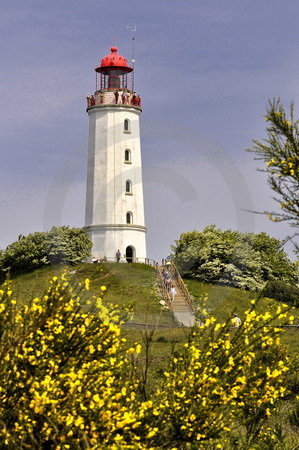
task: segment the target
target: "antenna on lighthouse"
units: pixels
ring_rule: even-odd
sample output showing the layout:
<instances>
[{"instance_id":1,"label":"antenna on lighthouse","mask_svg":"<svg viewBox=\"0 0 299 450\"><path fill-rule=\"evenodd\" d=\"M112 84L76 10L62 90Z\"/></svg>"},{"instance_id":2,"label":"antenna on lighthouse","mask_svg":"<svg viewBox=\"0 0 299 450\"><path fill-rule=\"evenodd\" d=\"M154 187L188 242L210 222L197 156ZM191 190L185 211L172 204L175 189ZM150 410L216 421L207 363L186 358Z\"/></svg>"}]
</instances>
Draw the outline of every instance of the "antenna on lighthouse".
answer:
<instances>
[{"instance_id":1,"label":"antenna on lighthouse","mask_svg":"<svg viewBox=\"0 0 299 450\"><path fill-rule=\"evenodd\" d=\"M132 67L134 71L135 57L135 38L134 34L132 34L132 57L131 62L132 60ZM136 24L135 24L131 26L127 26L127 30L128 28L132 33L135 33L137 29ZM133 91L134 89L134 73L133 75Z\"/></svg>"},{"instance_id":2,"label":"antenna on lighthouse","mask_svg":"<svg viewBox=\"0 0 299 450\"><path fill-rule=\"evenodd\" d=\"M135 37L133 34L132 39L132 60L133 66L134 68L135 58ZM132 33L136 32L137 28L136 29L136 25L132 25L134 26L127 26L127 30L128 29L133 32Z\"/></svg>"}]
</instances>

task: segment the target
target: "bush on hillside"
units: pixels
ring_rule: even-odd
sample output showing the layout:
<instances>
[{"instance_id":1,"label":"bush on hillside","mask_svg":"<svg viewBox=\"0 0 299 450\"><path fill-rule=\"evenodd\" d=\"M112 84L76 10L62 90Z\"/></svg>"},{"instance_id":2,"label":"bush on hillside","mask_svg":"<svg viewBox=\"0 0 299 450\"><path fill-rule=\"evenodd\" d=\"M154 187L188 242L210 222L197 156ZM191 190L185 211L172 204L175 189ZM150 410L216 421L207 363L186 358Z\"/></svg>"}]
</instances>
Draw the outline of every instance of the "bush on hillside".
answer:
<instances>
[{"instance_id":1,"label":"bush on hillside","mask_svg":"<svg viewBox=\"0 0 299 450\"><path fill-rule=\"evenodd\" d=\"M26 236L20 235L17 241L11 244L4 250L0 256L2 275L2 280L5 276L6 270L13 274L18 273L29 272L48 264L75 264L89 256L92 245L91 241L84 229L72 228L65 226L54 227L48 232L36 232Z\"/></svg>"},{"instance_id":2,"label":"bush on hillside","mask_svg":"<svg viewBox=\"0 0 299 450\"><path fill-rule=\"evenodd\" d=\"M70 228L66 226L54 227L45 235L45 246L47 253L47 257L51 264L76 264L91 255L90 254L92 243L84 228Z\"/></svg>"},{"instance_id":3,"label":"bush on hillside","mask_svg":"<svg viewBox=\"0 0 299 450\"><path fill-rule=\"evenodd\" d=\"M174 254L174 261L183 275L190 278L205 282L222 284L243 289L255 291L260 291L268 280L279 280L294 284L298 282L297 266L289 260L285 252L281 249L282 243L278 240L269 236L265 233L245 233L229 230L221 230L212 225L205 228L202 232L196 231L182 233L179 240L175 241L176 245L172 247Z\"/></svg>"},{"instance_id":4,"label":"bush on hillside","mask_svg":"<svg viewBox=\"0 0 299 450\"><path fill-rule=\"evenodd\" d=\"M299 305L299 288L280 281L269 281L261 292L259 297L267 297L291 305L298 307Z\"/></svg>"},{"instance_id":5,"label":"bush on hillside","mask_svg":"<svg viewBox=\"0 0 299 450\"><path fill-rule=\"evenodd\" d=\"M201 328L192 330L188 342L177 351L154 391L149 391L146 399L140 396L138 370L144 358L139 344L125 349L125 341L121 336L119 312L106 304L102 298L94 298L88 294L89 280L85 280L82 292L70 285L67 276L63 275L61 279L54 277L45 295L41 298L27 299L19 305L14 298L8 281L0 292L0 448L61 449L108 448L114 450L123 449L226 448L233 437L239 448L253 448L254 444L262 444L270 436L275 447L275 434L267 420L275 410L278 400L283 398L286 392L286 379L288 372L288 356L280 350L279 336L282 331L272 325L278 320L290 320L280 307L272 317L268 312L260 314L256 312L254 304L245 314L242 325L238 330L231 330L231 318L223 325L210 317ZM271 352L271 365L265 357L267 352ZM240 435L242 428L247 432Z\"/></svg>"}]
</instances>

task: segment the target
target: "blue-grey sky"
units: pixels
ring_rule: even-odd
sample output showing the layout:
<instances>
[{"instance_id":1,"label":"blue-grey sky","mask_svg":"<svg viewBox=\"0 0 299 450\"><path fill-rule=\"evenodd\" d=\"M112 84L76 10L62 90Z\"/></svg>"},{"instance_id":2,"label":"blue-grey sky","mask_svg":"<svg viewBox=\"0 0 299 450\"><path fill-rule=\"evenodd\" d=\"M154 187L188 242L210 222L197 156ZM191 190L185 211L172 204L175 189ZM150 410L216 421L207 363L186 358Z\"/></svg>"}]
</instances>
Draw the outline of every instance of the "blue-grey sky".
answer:
<instances>
[{"instance_id":1,"label":"blue-grey sky","mask_svg":"<svg viewBox=\"0 0 299 450\"><path fill-rule=\"evenodd\" d=\"M131 0L110 2L98 0L26 0L2 0L0 7L1 61L1 135L0 194L1 217L0 228L0 248L4 248L21 234L49 229L54 225L84 226L88 118L85 109L85 95L95 90L95 67L115 42L120 54L132 59L132 37L135 37L135 87L143 102L141 121L144 188L148 254L150 258L158 259L168 254L171 246L182 232L202 228L212 223L220 227L256 232L265 231L279 239L291 232L287 224L273 224L266 217L247 213L244 209L262 210L275 208L264 174L256 172L257 163L245 149L250 146L252 139L265 137L264 115L268 100L279 96L287 107L293 99L299 110L299 66L298 25L299 5L296 0L255 0L247 1L225 0L153 1Z\"/></svg>"}]
</instances>

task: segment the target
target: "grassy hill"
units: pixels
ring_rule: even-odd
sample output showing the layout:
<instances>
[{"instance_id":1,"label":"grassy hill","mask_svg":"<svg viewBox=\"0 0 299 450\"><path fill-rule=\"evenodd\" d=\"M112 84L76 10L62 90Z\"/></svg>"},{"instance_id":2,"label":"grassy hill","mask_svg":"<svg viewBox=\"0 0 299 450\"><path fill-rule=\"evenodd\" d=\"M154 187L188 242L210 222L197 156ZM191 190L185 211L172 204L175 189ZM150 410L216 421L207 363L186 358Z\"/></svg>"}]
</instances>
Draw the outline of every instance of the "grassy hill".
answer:
<instances>
[{"instance_id":1,"label":"grassy hill","mask_svg":"<svg viewBox=\"0 0 299 450\"><path fill-rule=\"evenodd\" d=\"M121 307L132 305L133 311L132 322L136 324L156 325L157 327L153 340L154 354L158 355L169 352L174 345L183 342L187 339L188 329L177 328L177 324L169 311L162 310L159 304L161 299L154 268L143 264L128 264L107 263L103 264L82 264L72 267L56 267L48 266L30 273L17 276L12 279L13 288L16 298L22 301L44 293L52 276L58 276L66 269L73 283L77 284L87 278L91 279L90 290L95 295L99 295L101 286L106 285L105 300ZM257 296L253 293L224 286L212 285L191 280L185 280L186 286L199 307L204 307L220 321L224 321L235 310L242 319L244 311L250 307L250 301ZM285 333L284 342L292 352L299 352L299 329L289 330ZM141 341L145 326L137 326L135 327L124 327L124 334L130 341L134 340ZM258 309L265 310L276 309L277 302L267 299L261 299Z\"/></svg>"},{"instance_id":2,"label":"grassy hill","mask_svg":"<svg viewBox=\"0 0 299 450\"><path fill-rule=\"evenodd\" d=\"M232 312L236 312L242 319L245 311L251 307L251 301L258 297L255 293L230 287L199 282L195 280L184 280L187 287L195 302L200 308L204 307L215 317L220 321L225 321ZM282 337L283 344L287 346L290 352L295 353L299 353L299 328L284 329L286 330ZM274 312L279 304L277 301L266 298L262 298L258 301L257 308L258 311L265 311ZM293 316L299 318L299 309L298 308L294 308ZM299 324L299 319L296 319L294 323Z\"/></svg>"},{"instance_id":3,"label":"grassy hill","mask_svg":"<svg viewBox=\"0 0 299 450\"><path fill-rule=\"evenodd\" d=\"M36 296L42 295L47 287L50 280L53 276L59 276L63 271L67 271L74 285L83 281L87 278L91 280L90 289L93 294L97 296L102 294L100 287L104 285L107 289L104 295L106 301L124 307L128 305L132 305L134 313L133 318L134 322L143 323L156 323L158 318L160 325L175 325L170 311L162 311L159 302L161 300L158 287L156 281L156 274L154 268L143 264L127 264L108 263L104 264L82 264L72 267L54 267L48 266L28 274L19 275L12 280L14 293L19 300Z\"/></svg>"},{"instance_id":4,"label":"grassy hill","mask_svg":"<svg viewBox=\"0 0 299 450\"><path fill-rule=\"evenodd\" d=\"M52 277L61 275L63 271L67 270L73 284L83 282L86 278L90 278L90 291L97 296L102 293L101 286L107 286L104 296L105 300L121 307L132 305L133 313L132 322L145 326L123 326L123 334L128 341L129 346L132 342L143 342L145 334L153 329L148 325L156 325L155 334L152 340L152 352L155 364L157 370L169 356L174 346L187 342L188 330L178 326L170 311L162 310L159 303L161 299L155 270L153 267L142 264L127 264L107 263L105 264L82 264L72 267L54 267L48 266L30 273L17 276L12 279L12 286L16 299L20 301L43 295Z\"/></svg>"}]
</instances>

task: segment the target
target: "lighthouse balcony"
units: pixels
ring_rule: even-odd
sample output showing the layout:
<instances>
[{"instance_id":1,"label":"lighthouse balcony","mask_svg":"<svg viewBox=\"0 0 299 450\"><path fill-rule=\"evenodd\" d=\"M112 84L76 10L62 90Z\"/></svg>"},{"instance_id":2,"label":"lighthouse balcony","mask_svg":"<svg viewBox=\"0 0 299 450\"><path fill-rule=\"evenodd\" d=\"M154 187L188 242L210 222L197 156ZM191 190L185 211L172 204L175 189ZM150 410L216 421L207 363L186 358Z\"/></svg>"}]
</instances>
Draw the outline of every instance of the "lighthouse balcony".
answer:
<instances>
[{"instance_id":1,"label":"lighthouse balcony","mask_svg":"<svg viewBox=\"0 0 299 450\"><path fill-rule=\"evenodd\" d=\"M96 91L94 95L87 95L86 100L87 98L87 109L94 107L109 106L111 105L114 106L133 107L141 110L141 100L140 96L130 91L122 90L118 91L116 90L110 91L102 90L100 91Z\"/></svg>"}]
</instances>

